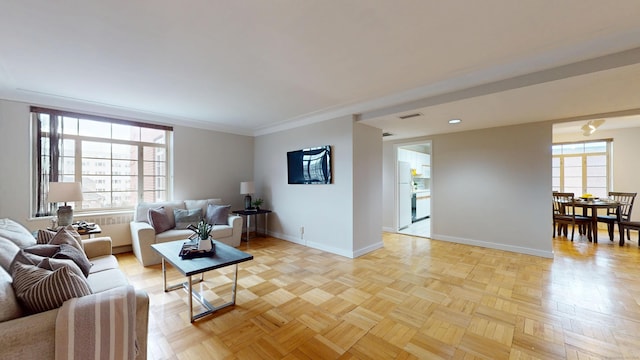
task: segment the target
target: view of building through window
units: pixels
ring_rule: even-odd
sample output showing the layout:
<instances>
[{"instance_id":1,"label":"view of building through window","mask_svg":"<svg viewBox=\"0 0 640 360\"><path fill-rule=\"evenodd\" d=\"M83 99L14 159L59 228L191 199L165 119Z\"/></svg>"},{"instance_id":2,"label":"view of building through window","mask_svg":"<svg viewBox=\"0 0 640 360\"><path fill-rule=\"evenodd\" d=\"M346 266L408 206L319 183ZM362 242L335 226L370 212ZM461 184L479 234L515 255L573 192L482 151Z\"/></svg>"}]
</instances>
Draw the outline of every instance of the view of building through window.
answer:
<instances>
[{"instance_id":1,"label":"view of building through window","mask_svg":"<svg viewBox=\"0 0 640 360\"><path fill-rule=\"evenodd\" d=\"M70 117L68 113L60 114L41 112L34 112L34 122L40 145L36 151L40 164L34 173L36 179L46 193L43 185L53 181L82 183L83 197L82 203L75 204L75 211L90 211L124 209L131 209L140 201L163 201L168 199L170 190L168 176L171 129L130 122L105 119L96 120L79 115ZM43 205L34 204L37 210ZM44 212L35 210L36 214Z\"/></svg>"}]
</instances>

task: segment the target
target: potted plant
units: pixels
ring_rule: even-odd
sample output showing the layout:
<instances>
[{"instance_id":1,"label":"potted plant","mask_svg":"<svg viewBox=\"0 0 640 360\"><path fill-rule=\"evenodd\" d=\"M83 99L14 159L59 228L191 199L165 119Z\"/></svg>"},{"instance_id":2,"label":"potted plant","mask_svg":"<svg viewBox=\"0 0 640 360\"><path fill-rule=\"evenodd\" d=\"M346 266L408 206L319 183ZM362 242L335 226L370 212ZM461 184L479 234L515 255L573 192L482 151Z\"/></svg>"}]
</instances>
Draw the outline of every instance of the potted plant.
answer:
<instances>
[{"instance_id":1,"label":"potted plant","mask_svg":"<svg viewBox=\"0 0 640 360\"><path fill-rule=\"evenodd\" d=\"M256 198L252 203L253 206L258 210L260 210L260 206L263 204L263 200L260 198Z\"/></svg>"},{"instance_id":2,"label":"potted plant","mask_svg":"<svg viewBox=\"0 0 640 360\"><path fill-rule=\"evenodd\" d=\"M211 230L211 225L207 224L203 219L198 224L196 232L198 236L198 251L212 251L212 242L209 234Z\"/></svg>"}]
</instances>

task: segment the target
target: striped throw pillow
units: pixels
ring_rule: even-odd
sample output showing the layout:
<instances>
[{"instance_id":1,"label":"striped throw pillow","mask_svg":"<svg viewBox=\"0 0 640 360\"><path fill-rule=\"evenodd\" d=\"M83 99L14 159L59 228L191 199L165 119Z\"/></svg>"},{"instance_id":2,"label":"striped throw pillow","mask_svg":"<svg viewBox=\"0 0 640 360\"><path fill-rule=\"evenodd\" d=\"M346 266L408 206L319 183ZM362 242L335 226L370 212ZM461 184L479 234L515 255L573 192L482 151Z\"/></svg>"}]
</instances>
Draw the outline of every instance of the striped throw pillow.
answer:
<instances>
[{"instance_id":1,"label":"striped throw pillow","mask_svg":"<svg viewBox=\"0 0 640 360\"><path fill-rule=\"evenodd\" d=\"M48 244L53 238L56 234L56 232L49 230L43 229L39 229L37 235L37 239L36 237L37 244Z\"/></svg>"},{"instance_id":2,"label":"striped throw pillow","mask_svg":"<svg viewBox=\"0 0 640 360\"><path fill-rule=\"evenodd\" d=\"M90 295L91 291L86 279L76 274L66 266L61 267L54 271L43 269L34 265L22 264L17 264L14 270L13 277L13 286L17 297L29 312L36 313L58 308L68 299Z\"/></svg>"}]
</instances>

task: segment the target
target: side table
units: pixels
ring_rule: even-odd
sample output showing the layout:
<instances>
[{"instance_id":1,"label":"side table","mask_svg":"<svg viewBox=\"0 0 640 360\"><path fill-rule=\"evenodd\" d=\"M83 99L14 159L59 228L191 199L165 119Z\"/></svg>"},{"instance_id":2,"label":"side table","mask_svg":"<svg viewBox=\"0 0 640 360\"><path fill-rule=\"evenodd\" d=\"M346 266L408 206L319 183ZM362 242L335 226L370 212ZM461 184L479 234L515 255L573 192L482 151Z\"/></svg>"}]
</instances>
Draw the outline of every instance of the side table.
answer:
<instances>
[{"instance_id":1,"label":"side table","mask_svg":"<svg viewBox=\"0 0 640 360\"><path fill-rule=\"evenodd\" d=\"M255 216L256 226L256 235L257 233L257 215L263 215L264 219L265 234L269 232L267 230L268 228L268 217L267 219L268 214L272 212L271 210L259 209L250 209L248 210L235 210L231 212L233 213L242 216L246 217L245 225L245 241L249 242L249 232L251 220L251 216Z\"/></svg>"},{"instance_id":2,"label":"side table","mask_svg":"<svg viewBox=\"0 0 640 360\"><path fill-rule=\"evenodd\" d=\"M84 236L88 236L88 238L93 238L97 234L101 234L102 231L100 226L96 223L92 229L81 229L74 225L74 229L78 232L79 235ZM48 226L47 230L53 231L57 231L62 227L57 227L54 229Z\"/></svg>"},{"instance_id":3,"label":"side table","mask_svg":"<svg viewBox=\"0 0 640 360\"><path fill-rule=\"evenodd\" d=\"M79 229L81 228L76 229L79 234L82 235L87 235L89 239L90 238L95 238L93 237L97 234L100 234L102 231L99 225L98 224L94 224L94 228L90 229Z\"/></svg>"}]
</instances>

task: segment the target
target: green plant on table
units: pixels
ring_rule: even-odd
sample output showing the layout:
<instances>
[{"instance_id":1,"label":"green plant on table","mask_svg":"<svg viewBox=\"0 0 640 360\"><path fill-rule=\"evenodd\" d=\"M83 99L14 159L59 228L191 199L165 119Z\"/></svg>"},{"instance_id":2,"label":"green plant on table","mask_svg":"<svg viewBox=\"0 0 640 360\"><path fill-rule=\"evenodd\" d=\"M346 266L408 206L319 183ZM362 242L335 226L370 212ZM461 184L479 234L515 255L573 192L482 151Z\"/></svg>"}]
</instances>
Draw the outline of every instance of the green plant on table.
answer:
<instances>
[{"instance_id":1,"label":"green plant on table","mask_svg":"<svg viewBox=\"0 0 640 360\"><path fill-rule=\"evenodd\" d=\"M263 203L263 199L259 198L258 198L256 199L252 202L253 207L259 208Z\"/></svg>"},{"instance_id":2,"label":"green plant on table","mask_svg":"<svg viewBox=\"0 0 640 360\"><path fill-rule=\"evenodd\" d=\"M211 225L207 224L204 220L201 220L198 225L197 228L197 233L200 239L205 240L209 238L209 234L211 229Z\"/></svg>"}]
</instances>

